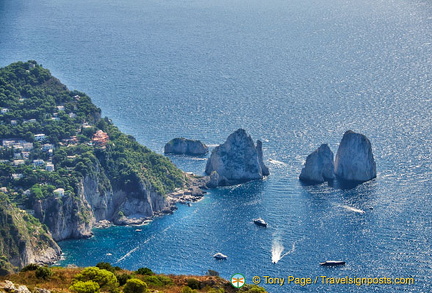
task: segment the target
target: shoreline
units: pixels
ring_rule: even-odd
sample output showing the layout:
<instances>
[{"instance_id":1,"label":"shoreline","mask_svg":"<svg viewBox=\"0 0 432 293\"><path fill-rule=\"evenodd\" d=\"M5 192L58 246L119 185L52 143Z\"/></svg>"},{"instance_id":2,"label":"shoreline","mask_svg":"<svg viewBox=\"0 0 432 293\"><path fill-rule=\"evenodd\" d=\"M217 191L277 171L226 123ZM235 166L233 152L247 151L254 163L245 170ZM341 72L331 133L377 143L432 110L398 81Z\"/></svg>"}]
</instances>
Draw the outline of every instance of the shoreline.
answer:
<instances>
[{"instance_id":1,"label":"shoreline","mask_svg":"<svg viewBox=\"0 0 432 293\"><path fill-rule=\"evenodd\" d=\"M156 218L172 214L178 209L177 204L182 204L189 205L201 201L207 192L207 184L209 181L209 176L201 176L184 172L188 179L186 184L183 189L178 188L172 192L165 195L167 204L167 206L161 210L156 212L152 216L142 217L134 217L133 215L128 217L124 216L111 221L106 219L95 222L92 229L104 229L113 226L144 226L149 224Z\"/></svg>"}]
</instances>

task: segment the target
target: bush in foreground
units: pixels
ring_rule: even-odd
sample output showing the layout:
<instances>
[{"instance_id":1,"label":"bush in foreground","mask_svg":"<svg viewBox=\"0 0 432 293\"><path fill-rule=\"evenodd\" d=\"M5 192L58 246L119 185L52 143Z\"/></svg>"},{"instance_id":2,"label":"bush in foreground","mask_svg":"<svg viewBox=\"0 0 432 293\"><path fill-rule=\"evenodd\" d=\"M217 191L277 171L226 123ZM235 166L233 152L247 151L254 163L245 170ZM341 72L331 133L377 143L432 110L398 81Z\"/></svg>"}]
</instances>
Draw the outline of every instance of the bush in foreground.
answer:
<instances>
[{"instance_id":1,"label":"bush in foreground","mask_svg":"<svg viewBox=\"0 0 432 293\"><path fill-rule=\"evenodd\" d=\"M93 281L88 281L84 282L82 281L78 281L68 288L70 290L77 293L98 293L100 288L99 284Z\"/></svg>"},{"instance_id":2,"label":"bush in foreground","mask_svg":"<svg viewBox=\"0 0 432 293\"><path fill-rule=\"evenodd\" d=\"M147 292L147 284L141 280L140 279L132 278L127 281L123 289L123 292L126 293L143 293Z\"/></svg>"}]
</instances>

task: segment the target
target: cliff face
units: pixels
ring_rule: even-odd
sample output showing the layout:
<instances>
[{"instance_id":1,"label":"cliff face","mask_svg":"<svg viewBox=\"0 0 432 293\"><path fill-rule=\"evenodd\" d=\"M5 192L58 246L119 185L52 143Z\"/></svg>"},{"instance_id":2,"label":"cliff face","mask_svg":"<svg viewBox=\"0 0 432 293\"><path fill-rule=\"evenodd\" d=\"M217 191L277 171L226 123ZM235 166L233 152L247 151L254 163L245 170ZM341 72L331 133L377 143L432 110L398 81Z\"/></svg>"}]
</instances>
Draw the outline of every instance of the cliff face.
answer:
<instances>
[{"instance_id":1,"label":"cliff face","mask_svg":"<svg viewBox=\"0 0 432 293\"><path fill-rule=\"evenodd\" d=\"M161 194L155 191L153 187L148 183L141 181L136 191L132 192L127 192L120 189L113 189L110 181L105 175L99 164L96 164L95 169L97 172L83 178L80 181L77 185L78 193L77 197L66 196L62 197L52 197L45 199L35 201L33 207L35 211L35 216L44 224L48 226L55 240L58 241L70 238L86 238L92 235L91 230L96 222L103 220L113 221L117 224L128 224L128 218L135 218L134 222L150 217L162 211L170 206L170 202ZM119 217L126 217L120 221Z\"/></svg>"},{"instance_id":2,"label":"cliff face","mask_svg":"<svg viewBox=\"0 0 432 293\"><path fill-rule=\"evenodd\" d=\"M361 134L350 131L345 132L338 149L335 160L335 173L340 179L351 181L358 181L360 182L372 179L376 177L376 165L372 151L371 143L367 137Z\"/></svg>"},{"instance_id":3,"label":"cliff face","mask_svg":"<svg viewBox=\"0 0 432 293\"><path fill-rule=\"evenodd\" d=\"M262 145L259 140L256 147L251 137L243 129L239 129L230 135L227 139L225 143L218 146L213 150L211 155L207 162L205 173L213 177L212 185L216 185L216 181L218 181L217 185L227 185L257 179L261 179L265 176L269 175L269 171L263 162Z\"/></svg>"},{"instance_id":4,"label":"cliff face","mask_svg":"<svg viewBox=\"0 0 432 293\"><path fill-rule=\"evenodd\" d=\"M6 274L16 268L20 268L31 263L44 264L52 263L60 258L61 251L59 247L53 239L48 231L45 231L44 227L33 217L28 214L24 211L16 208L5 200L1 199L0 204L0 274Z\"/></svg>"},{"instance_id":5,"label":"cliff face","mask_svg":"<svg viewBox=\"0 0 432 293\"><path fill-rule=\"evenodd\" d=\"M334 179L334 165L333 160L334 156L332 152L327 144L323 144L316 150L307 157L304 167L301 172L299 179L303 181L314 183L321 183L327 180Z\"/></svg>"}]
</instances>

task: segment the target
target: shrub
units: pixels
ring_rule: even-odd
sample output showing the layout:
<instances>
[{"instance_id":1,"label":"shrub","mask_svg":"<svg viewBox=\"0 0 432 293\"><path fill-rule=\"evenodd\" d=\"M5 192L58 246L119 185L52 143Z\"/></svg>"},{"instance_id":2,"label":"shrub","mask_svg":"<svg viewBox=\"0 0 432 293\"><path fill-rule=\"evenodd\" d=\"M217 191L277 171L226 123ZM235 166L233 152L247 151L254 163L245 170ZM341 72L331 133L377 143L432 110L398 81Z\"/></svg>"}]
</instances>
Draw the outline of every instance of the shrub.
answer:
<instances>
[{"instance_id":1,"label":"shrub","mask_svg":"<svg viewBox=\"0 0 432 293\"><path fill-rule=\"evenodd\" d=\"M42 279L46 280L50 279L53 273L52 273L51 269L47 267L41 266L42 267L38 267L35 271L35 275L38 279Z\"/></svg>"},{"instance_id":2,"label":"shrub","mask_svg":"<svg viewBox=\"0 0 432 293\"><path fill-rule=\"evenodd\" d=\"M106 270L114 273L115 271L115 269L110 263L106 262L100 262L95 266L101 269L105 269Z\"/></svg>"},{"instance_id":3,"label":"shrub","mask_svg":"<svg viewBox=\"0 0 432 293\"><path fill-rule=\"evenodd\" d=\"M74 282L81 281L85 282L86 281L92 281L97 282L101 289L105 289L111 291L115 290L118 286L118 282L116 276L111 272L104 269L100 269L97 267L89 267L84 269L81 273L77 274L74 278Z\"/></svg>"},{"instance_id":4,"label":"shrub","mask_svg":"<svg viewBox=\"0 0 432 293\"><path fill-rule=\"evenodd\" d=\"M180 292L181 293L197 293L197 291L193 289L189 288L191 287L186 286L182 288Z\"/></svg>"},{"instance_id":5,"label":"shrub","mask_svg":"<svg viewBox=\"0 0 432 293\"><path fill-rule=\"evenodd\" d=\"M136 274L145 275L154 275L154 272L150 269L146 267L142 267L144 268L140 268L136 271L135 272Z\"/></svg>"},{"instance_id":6,"label":"shrub","mask_svg":"<svg viewBox=\"0 0 432 293\"><path fill-rule=\"evenodd\" d=\"M88 281L84 282L82 281L78 281L71 286L70 285L69 290L79 293L98 293L100 288L99 284L93 281Z\"/></svg>"},{"instance_id":7,"label":"shrub","mask_svg":"<svg viewBox=\"0 0 432 293\"><path fill-rule=\"evenodd\" d=\"M147 284L141 280L134 278L127 280L123 290L124 293L145 293L147 290Z\"/></svg>"},{"instance_id":8,"label":"shrub","mask_svg":"<svg viewBox=\"0 0 432 293\"><path fill-rule=\"evenodd\" d=\"M30 264L26 266L21 269L21 272L34 271L38 269L39 265L35 264Z\"/></svg>"},{"instance_id":9,"label":"shrub","mask_svg":"<svg viewBox=\"0 0 432 293\"><path fill-rule=\"evenodd\" d=\"M191 288L192 289L200 289L200 282L196 279L192 278L188 278L190 279L187 279L187 286Z\"/></svg>"},{"instance_id":10,"label":"shrub","mask_svg":"<svg viewBox=\"0 0 432 293\"><path fill-rule=\"evenodd\" d=\"M126 284L127 280L131 279L132 277L132 276L126 273L122 273L124 274L116 275L116 276L120 286L122 286Z\"/></svg>"}]
</instances>

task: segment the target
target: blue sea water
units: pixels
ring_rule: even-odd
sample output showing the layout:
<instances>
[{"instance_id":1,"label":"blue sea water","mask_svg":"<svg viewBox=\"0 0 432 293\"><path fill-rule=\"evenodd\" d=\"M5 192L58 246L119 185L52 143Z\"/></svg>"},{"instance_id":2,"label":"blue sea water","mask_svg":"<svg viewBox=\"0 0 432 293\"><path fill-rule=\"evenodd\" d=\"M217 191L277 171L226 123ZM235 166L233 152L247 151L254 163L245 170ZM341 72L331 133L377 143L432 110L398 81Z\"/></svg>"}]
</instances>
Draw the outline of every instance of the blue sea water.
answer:
<instances>
[{"instance_id":1,"label":"blue sea water","mask_svg":"<svg viewBox=\"0 0 432 293\"><path fill-rule=\"evenodd\" d=\"M432 2L425 0L328 0L232 0L122 0L43 0L39 1L1 0L0 5L0 67L18 60L35 59L71 88L86 92L108 117L124 131L160 154L167 140L180 136L202 140L211 146L222 143L231 132L242 127L255 138L263 141L265 160L272 174L265 180L211 190L202 201L191 206L180 206L176 214L157 219L137 233L133 227L117 227L94 231L96 237L86 240L61 241L65 259L60 263L87 266L104 260L131 270L146 266L159 273L204 274L209 268L218 271L225 279L236 273L243 273L250 284L253 276L295 277L414 277L415 285L331 285L318 283L305 286L262 284L270 292L432 292L432 122ZM379 173L376 179L351 189L336 188L327 185L303 186L297 179L305 157L322 143L329 143L334 153L344 132L350 129L367 135L371 139ZM206 160L184 157L169 157L183 170L203 174ZM328 259L346 260L346 266L335 268L320 267L317 263ZM267 229L258 228L251 221L261 216L270 224ZM217 251L228 255L228 261L216 261L212 257ZM275 265L271 259L279 252L282 257ZM352 208L366 211L359 214Z\"/></svg>"}]
</instances>

